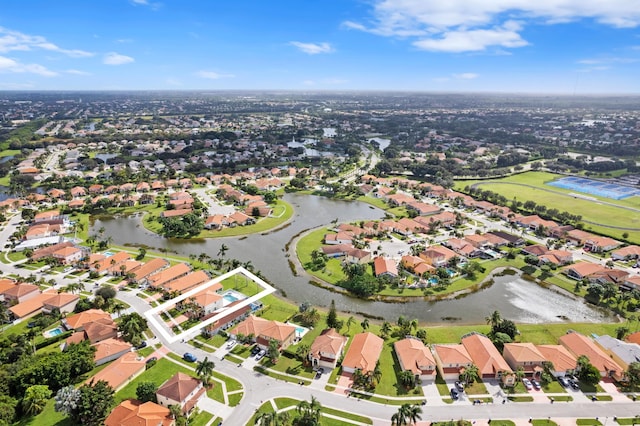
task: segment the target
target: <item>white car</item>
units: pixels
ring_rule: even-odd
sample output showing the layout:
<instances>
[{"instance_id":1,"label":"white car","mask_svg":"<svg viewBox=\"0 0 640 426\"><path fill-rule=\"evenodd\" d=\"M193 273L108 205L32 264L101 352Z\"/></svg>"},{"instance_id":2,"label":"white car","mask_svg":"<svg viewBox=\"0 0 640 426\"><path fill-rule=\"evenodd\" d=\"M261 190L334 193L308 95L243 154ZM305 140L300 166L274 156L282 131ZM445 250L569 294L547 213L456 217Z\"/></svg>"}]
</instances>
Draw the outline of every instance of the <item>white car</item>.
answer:
<instances>
[{"instance_id":1,"label":"white car","mask_svg":"<svg viewBox=\"0 0 640 426\"><path fill-rule=\"evenodd\" d=\"M235 340L231 340L227 343L226 347L227 349L231 349L236 345L237 341Z\"/></svg>"},{"instance_id":2,"label":"white car","mask_svg":"<svg viewBox=\"0 0 640 426\"><path fill-rule=\"evenodd\" d=\"M522 382L526 389L528 390L532 390L533 388L533 386L530 380L526 378L522 378Z\"/></svg>"}]
</instances>

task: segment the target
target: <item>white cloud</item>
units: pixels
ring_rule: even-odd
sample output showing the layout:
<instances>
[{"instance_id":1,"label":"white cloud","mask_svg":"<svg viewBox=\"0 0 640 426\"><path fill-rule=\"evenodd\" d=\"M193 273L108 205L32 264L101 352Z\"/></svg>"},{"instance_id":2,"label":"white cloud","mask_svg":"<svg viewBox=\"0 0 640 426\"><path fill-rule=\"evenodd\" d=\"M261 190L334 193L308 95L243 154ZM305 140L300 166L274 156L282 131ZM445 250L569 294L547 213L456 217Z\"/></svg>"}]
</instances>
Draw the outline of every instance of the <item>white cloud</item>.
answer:
<instances>
[{"instance_id":1,"label":"white cloud","mask_svg":"<svg viewBox=\"0 0 640 426\"><path fill-rule=\"evenodd\" d=\"M114 52L111 52L104 55L103 63L107 65L120 65L134 62L134 58Z\"/></svg>"},{"instance_id":2,"label":"white cloud","mask_svg":"<svg viewBox=\"0 0 640 426\"><path fill-rule=\"evenodd\" d=\"M19 73L27 73L34 74L46 77L51 77L56 76L59 74L53 71L52 71L41 65L37 64L24 64L8 57L0 56L0 72Z\"/></svg>"},{"instance_id":3,"label":"white cloud","mask_svg":"<svg viewBox=\"0 0 640 426\"><path fill-rule=\"evenodd\" d=\"M417 40L412 44L421 50L451 52L459 52L482 51L492 46L499 46L505 48L521 47L529 44L519 36L517 31L520 30L520 24L510 21L500 28L465 30L458 30L443 33L440 37Z\"/></svg>"},{"instance_id":4,"label":"white cloud","mask_svg":"<svg viewBox=\"0 0 640 426\"><path fill-rule=\"evenodd\" d=\"M43 37L24 34L20 32L7 29L0 26L0 52L6 53L12 51L24 51L43 50L57 52L75 58L90 57L94 55L93 53L77 49L64 49L48 41Z\"/></svg>"},{"instance_id":5,"label":"white cloud","mask_svg":"<svg viewBox=\"0 0 640 426\"><path fill-rule=\"evenodd\" d=\"M85 71L73 69L69 69L65 71L66 73L74 75L91 75L91 73Z\"/></svg>"},{"instance_id":6,"label":"white cloud","mask_svg":"<svg viewBox=\"0 0 640 426\"><path fill-rule=\"evenodd\" d=\"M202 70L195 73L198 76L202 78L215 80L225 78L231 78L236 77L232 74L223 74L211 71L208 71Z\"/></svg>"},{"instance_id":7,"label":"white cloud","mask_svg":"<svg viewBox=\"0 0 640 426\"><path fill-rule=\"evenodd\" d=\"M146 0L133 0L131 1L135 4L142 5L147 5L150 3Z\"/></svg>"},{"instance_id":8,"label":"white cloud","mask_svg":"<svg viewBox=\"0 0 640 426\"><path fill-rule=\"evenodd\" d=\"M457 79L461 79L465 80L476 79L479 75L475 73L471 73L467 72L468 73L453 74L453 78L454 77Z\"/></svg>"},{"instance_id":9,"label":"white cloud","mask_svg":"<svg viewBox=\"0 0 640 426\"><path fill-rule=\"evenodd\" d=\"M288 43L298 48L302 52L312 55L324 53L330 53L334 51L334 50L330 44L325 42L319 43L306 43L295 41Z\"/></svg>"},{"instance_id":10,"label":"white cloud","mask_svg":"<svg viewBox=\"0 0 640 426\"><path fill-rule=\"evenodd\" d=\"M592 19L601 24L620 28L640 26L640 0L445 0L371 0L374 4L371 19L365 23L350 21L343 22L344 27L385 36L421 38L413 41L414 45L425 50L459 52L484 50L492 45L507 48L520 47L529 44L519 35L523 28L520 24L512 27L514 20L550 24L554 24L585 19ZM477 41L471 40L476 37L482 37Z\"/></svg>"}]
</instances>

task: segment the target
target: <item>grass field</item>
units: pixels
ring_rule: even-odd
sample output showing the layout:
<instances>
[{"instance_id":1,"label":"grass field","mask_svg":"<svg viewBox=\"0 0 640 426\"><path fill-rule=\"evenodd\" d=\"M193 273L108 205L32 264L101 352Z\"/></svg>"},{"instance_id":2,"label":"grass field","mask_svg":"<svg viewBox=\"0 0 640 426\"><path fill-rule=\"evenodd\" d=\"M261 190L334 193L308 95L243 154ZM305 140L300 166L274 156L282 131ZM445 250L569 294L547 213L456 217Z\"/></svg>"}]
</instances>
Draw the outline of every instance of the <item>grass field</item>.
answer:
<instances>
[{"instance_id":1,"label":"grass field","mask_svg":"<svg viewBox=\"0 0 640 426\"><path fill-rule=\"evenodd\" d=\"M291 205L282 200L277 200L277 201L273 208L273 215L278 217L268 217L260 219L255 225L239 226L231 228L225 228L221 230L204 230L197 236L200 238L211 238L235 236L245 235L267 231L276 228L290 219L293 214L293 209Z\"/></svg>"},{"instance_id":2,"label":"grass field","mask_svg":"<svg viewBox=\"0 0 640 426\"><path fill-rule=\"evenodd\" d=\"M629 233L628 240L640 244L640 231L628 231L612 228L608 225L620 227L640 229L640 214L616 207L574 197L569 194L575 191L544 185L548 182L563 176L544 172L528 172L504 178L492 180L459 181L455 182L455 189L459 190L477 183L482 190L489 190L501 194L510 200L515 199L522 202L530 200L542 205L582 216L584 221L594 222L602 225L585 224L585 230L590 230L612 236L614 238L621 238L624 231ZM620 206L640 209L640 197L632 197L622 200L616 200L585 194L601 201ZM529 185L536 188L525 187L521 185Z\"/></svg>"}]
</instances>

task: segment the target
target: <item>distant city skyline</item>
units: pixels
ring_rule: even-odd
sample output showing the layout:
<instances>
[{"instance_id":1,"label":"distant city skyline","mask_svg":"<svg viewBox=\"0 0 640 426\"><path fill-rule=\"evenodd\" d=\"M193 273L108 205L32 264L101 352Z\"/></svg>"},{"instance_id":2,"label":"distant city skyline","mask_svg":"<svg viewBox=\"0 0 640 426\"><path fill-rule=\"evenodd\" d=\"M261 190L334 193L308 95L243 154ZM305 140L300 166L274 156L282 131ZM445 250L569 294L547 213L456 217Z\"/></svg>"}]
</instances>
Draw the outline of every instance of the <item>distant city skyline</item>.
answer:
<instances>
[{"instance_id":1,"label":"distant city skyline","mask_svg":"<svg viewBox=\"0 0 640 426\"><path fill-rule=\"evenodd\" d=\"M0 90L295 90L316 91L375 90L469 92L499 92L577 94L640 94L640 0L374 0L278 1L246 0L224 1L186 0L117 0L82 2L67 0L5 0L0 11Z\"/></svg>"}]
</instances>

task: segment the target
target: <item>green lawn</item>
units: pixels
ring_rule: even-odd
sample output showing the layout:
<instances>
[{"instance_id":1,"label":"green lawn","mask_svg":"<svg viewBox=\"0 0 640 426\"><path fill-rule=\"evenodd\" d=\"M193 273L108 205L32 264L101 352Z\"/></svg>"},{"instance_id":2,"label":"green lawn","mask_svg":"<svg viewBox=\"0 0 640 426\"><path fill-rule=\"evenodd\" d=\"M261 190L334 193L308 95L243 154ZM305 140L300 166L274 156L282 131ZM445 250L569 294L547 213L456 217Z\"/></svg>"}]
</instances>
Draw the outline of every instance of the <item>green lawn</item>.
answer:
<instances>
[{"instance_id":1,"label":"green lawn","mask_svg":"<svg viewBox=\"0 0 640 426\"><path fill-rule=\"evenodd\" d=\"M39 414L35 416L21 418L18 422L14 423L15 426L74 426L74 422L63 414L54 410L55 402L53 398L47 402L43 411Z\"/></svg>"},{"instance_id":2,"label":"green lawn","mask_svg":"<svg viewBox=\"0 0 640 426\"><path fill-rule=\"evenodd\" d=\"M585 230L592 230L617 238L621 238L624 231L611 228L606 225L611 224L622 227L640 228L640 216L614 206L605 205L574 197L568 194L577 191L567 190L547 185L545 183L564 176L543 172L528 172L500 179L476 181L457 181L454 188L459 190L477 183L482 190L489 190L503 195L510 200L515 198L523 202L530 200L547 207L562 206L561 211L565 210L573 214L582 215L584 220L594 222L605 226L585 224ZM622 200L615 200L586 194L589 196L615 205L640 208L640 197L632 197ZM640 231L629 232L628 240L635 243L640 243ZM540 189L520 186L522 184L529 185L562 193L563 194L553 193Z\"/></svg>"},{"instance_id":3,"label":"green lawn","mask_svg":"<svg viewBox=\"0 0 640 426\"><path fill-rule=\"evenodd\" d=\"M200 411L197 415L189 417L189 426L206 426L213 417L213 414L210 413L205 411Z\"/></svg>"},{"instance_id":4,"label":"green lawn","mask_svg":"<svg viewBox=\"0 0 640 426\"><path fill-rule=\"evenodd\" d=\"M290 219L293 214L293 207L283 200L279 199L273 207L273 214L279 217L268 217L260 219L256 224L245 226L238 226L231 228L224 228L221 230L204 230L197 236L200 238L213 238L235 236L246 235L268 231L281 225Z\"/></svg>"},{"instance_id":5,"label":"green lawn","mask_svg":"<svg viewBox=\"0 0 640 426\"><path fill-rule=\"evenodd\" d=\"M312 379L315 375L315 373L310 366L304 366L303 363L296 358L287 354L283 354L277 360L276 364L272 364L267 360L264 364L265 368L269 368L276 371L309 379Z\"/></svg>"},{"instance_id":6,"label":"green lawn","mask_svg":"<svg viewBox=\"0 0 640 426\"><path fill-rule=\"evenodd\" d=\"M136 389L139 383L149 381L154 383L159 386L178 372L180 372L195 377L195 373L192 371L166 359L160 358L155 365L145 371L115 394L116 403L119 403L124 400L136 397Z\"/></svg>"}]
</instances>

